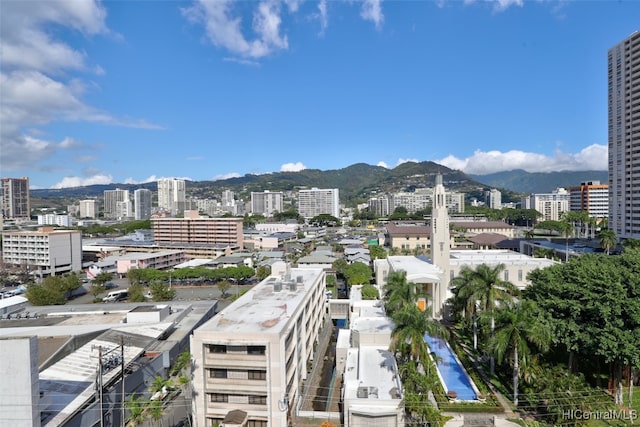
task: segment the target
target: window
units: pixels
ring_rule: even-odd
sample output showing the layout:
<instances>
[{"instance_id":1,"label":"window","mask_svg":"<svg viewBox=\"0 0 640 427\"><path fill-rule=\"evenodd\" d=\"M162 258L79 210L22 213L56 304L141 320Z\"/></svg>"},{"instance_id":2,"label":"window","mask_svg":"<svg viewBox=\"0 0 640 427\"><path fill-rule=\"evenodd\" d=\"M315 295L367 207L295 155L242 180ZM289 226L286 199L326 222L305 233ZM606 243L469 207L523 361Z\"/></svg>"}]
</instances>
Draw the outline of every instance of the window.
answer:
<instances>
[{"instance_id":1,"label":"window","mask_svg":"<svg viewBox=\"0 0 640 427\"><path fill-rule=\"evenodd\" d=\"M518 281L520 281L520 283L523 279L523 272L522 270L518 270Z\"/></svg>"},{"instance_id":2,"label":"window","mask_svg":"<svg viewBox=\"0 0 640 427\"><path fill-rule=\"evenodd\" d=\"M225 369L211 369L209 373L210 378L227 378L227 370Z\"/></svg>"},{"instance_id":3,"label":"window","mask_svg":"<svg viewBox=\"0 0 640 427\"><path fill-rule=\"evenodd\" d=\"M209 345L208 348L209 353L226 353L227 351L226 346L222 345Z\"/></svg>"},{"instance_id":4,"label":"window","mask_svg":"<svg viewBox=\"0 0 640 427\"><path fill-rule=\"evenodd\" d=\"M256 355L264 355L265 353L265 347L263 346L247 346L247 354Z\"/></svg>"},{"instance_id":5,"label":"window","mask_svg":"<svg viewBox=\"0 0 640 427\"><path fill-rule=\"evenodd\" d=\"M268 427L268 425L267 421L259 420L248 420L246 425L248 426L246 427Z\"/></svg>"},{"instance_id":6,"label":"window","mask_svg":"<svg viewBox=\"0 0 640 427\"><path fill-rule=\"evenodd\" d=\"M228 401L228 395L224 394L216 393L211 393L210 396L211 402L218 402L227 403Z\"/></svg>"},{"instance_id":7,"label":"window","mask_svg":"<svg viewBox=\"0 0 640 427\"><path fill-rule=\"evenodd\" d=\"M249 394L248 399L249 404L262 405L266 405L266 396L254 395L250 395Z\"/></svg>"},{"instance_id":8,"label":"window","mask_svg":"<svg viewBox=\"0 0 640 427\"><path fill-rule=\"evenodd\" d=\"M248 379L253 380L266 380L266 371L256 370L249 370L248 373Z\"/></svg>"}]
</instances>

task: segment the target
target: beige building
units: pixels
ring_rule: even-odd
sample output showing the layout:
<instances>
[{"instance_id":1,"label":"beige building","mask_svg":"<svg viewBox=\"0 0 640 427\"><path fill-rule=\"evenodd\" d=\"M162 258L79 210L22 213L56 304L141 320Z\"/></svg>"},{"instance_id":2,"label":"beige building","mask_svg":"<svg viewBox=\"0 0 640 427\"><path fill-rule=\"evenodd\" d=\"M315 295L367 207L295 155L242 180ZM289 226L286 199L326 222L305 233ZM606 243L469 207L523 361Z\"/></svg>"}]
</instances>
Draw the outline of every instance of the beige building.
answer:
<instances>
[{"instance_id":1,"label":"beige building","mask_svg":"<svg viewBox=\"0 0 640 427\"><path fill-rule=\"evenodd\" d=\"M511 225L502 221L457 221L451 220L451 227L458 229L463 231L465 235L475 235L487 233L493 233L500 234L508 238L514 238L516 229Z\"/></svg>"},{"instance_id":2,"label":"beige building","mask_svg":"<svg viewBox=\"0 0 640 427\"><path fill-rule=\"evenodd\" d=\"M407 223L388 223L386 226L386 240L389 247L398 249L402 251L410 251L412 252L417 249L422 250L426 250L430 249L430 244L431 228L425 224Z\"/></svg>"},{"instance_id":3,"label":"beige building","mask_svg":"<svg viewBox=\"0 0 640 427\"><path fill-rule=\"evenodd\" d=\"M157 245L170 244L192 244L215 245L228 245L238 247L242 247L243 243L243 218L216 218L200 217L197 211L184 211L184 218L152 218L154 240Z\"/></svg>"},{"instance_id":4,"label":"beige building","mask_svg":"<svg viewBox=\"0 0 640 427\"><path fill-rule=\"evenodd\" d=\"M79 218L91 218L95 219L97 216L98 208L96 200L89 199L87 200L81 200L79 203Z\"/></svg>"},{"instance_id":5,"label":"beige building","mask_svg":"<svg viewBox=\"0 0 640 427\"><path fill-rule=\"evenodd\" d=\"M173 267L185 261L185 254L183 251L175 250L171 250L167 251L164 251L149 253L134 252L119 256L116 262L117 266L117 273L121 275L126 275L130 269L152 269L161 270Z\"/></svg>"},{"instance_id":6,"label":"beige building","mask_svg":"<svg viewBox=\"0 0 640 427\"><path fill-rule=\"evenodd\" d=\"M232 418L254 427L284 427L289 425L299 402L302 382L307 378L307 365L314 358L313 350L325 318L325 273L318 269L289 269L283 261L273 265L272 275L257 285L194 332L191 338L191 351L194 361L193 381L194 391L193 406L194 424L200 426L212 426Z\"/></svg>"},{"instance_id":7,"label":"beige building","mask_svg":"<svg viewBox=\"0 0 640 427\"><path fill-rule=\"evenodd\" d=\"M35 231L6 231L2 233L3 247L2 256L5 263L15 265L23 265L41 277L79 271L82 269L82 241L81 232L77 230L55 230L50 227L43 227Z\"/></svg>"}]
</instances>

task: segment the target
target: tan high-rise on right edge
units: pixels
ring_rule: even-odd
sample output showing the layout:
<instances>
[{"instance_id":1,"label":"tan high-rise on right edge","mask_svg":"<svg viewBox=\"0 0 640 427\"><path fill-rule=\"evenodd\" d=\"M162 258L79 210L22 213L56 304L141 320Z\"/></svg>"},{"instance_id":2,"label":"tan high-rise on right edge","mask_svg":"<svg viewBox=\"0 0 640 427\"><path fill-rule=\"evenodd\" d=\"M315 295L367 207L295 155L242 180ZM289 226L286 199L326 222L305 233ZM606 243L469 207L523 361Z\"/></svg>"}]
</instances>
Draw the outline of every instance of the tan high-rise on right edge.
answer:
<instances>
[{"instance_id":1,"label":"tan high-rise on right edge","mask_svg":"<svg viewBox=\"0 0 640 427\"><path fill-rule=\"evenodd\" d=\"M615 231L619 238L640 238L640 32L637 31L608 51L608 125L609 215L609 228Z\"/></svg>"}]
</instances>

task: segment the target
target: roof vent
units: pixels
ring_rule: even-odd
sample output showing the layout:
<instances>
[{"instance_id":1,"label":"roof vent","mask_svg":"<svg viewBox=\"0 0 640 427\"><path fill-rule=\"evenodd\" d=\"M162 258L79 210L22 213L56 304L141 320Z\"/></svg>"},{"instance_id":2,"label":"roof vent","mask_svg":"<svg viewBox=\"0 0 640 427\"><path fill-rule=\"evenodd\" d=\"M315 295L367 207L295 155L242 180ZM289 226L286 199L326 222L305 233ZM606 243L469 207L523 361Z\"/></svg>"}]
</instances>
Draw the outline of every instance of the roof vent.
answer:
<instances>
[{"instance_id":1,"label":"roof vent","mask_svg":"<svg viewBox=\"0 0 640 427\"><path fill-rule=\"evenodd\" d=\"M297 289L297 283L292 281L288 283L289 289L291 291L295 292Z\"/></svg>"},{"instance_id":2,"label":"roof vent","mask_svg":"<svg viewBox=\"0 0 640 427\"><path fill-rule=\"evenodd\" d=\"M282 289L282 282L278 281L275 281L273 287L274 292L280 292Z\"/></svg>"}]
</instances>

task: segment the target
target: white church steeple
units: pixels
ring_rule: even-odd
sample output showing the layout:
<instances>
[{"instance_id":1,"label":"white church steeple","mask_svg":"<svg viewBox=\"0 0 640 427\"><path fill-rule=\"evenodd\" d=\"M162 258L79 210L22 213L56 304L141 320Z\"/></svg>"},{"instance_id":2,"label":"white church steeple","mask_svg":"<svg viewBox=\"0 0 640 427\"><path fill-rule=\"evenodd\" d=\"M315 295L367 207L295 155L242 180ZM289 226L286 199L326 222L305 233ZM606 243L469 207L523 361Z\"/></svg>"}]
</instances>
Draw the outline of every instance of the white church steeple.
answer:
<instances>
[{"instance_id":1,"label":"white church steeple","mask_svg":"<svg viewBox=\"0 0 640 427\"><path fill-rule=\"evenodd\" d=\"M438 318L442 318L444 314L443 311L447 295L450 275L450 241L449 216L446 204L446 198L442 175L438 173L435 179L435 184L433 192L431 220L431 256L433 264L438 267L443 271L442 281L433 296L434 317Z\"/></svg>"}]
</instances>

